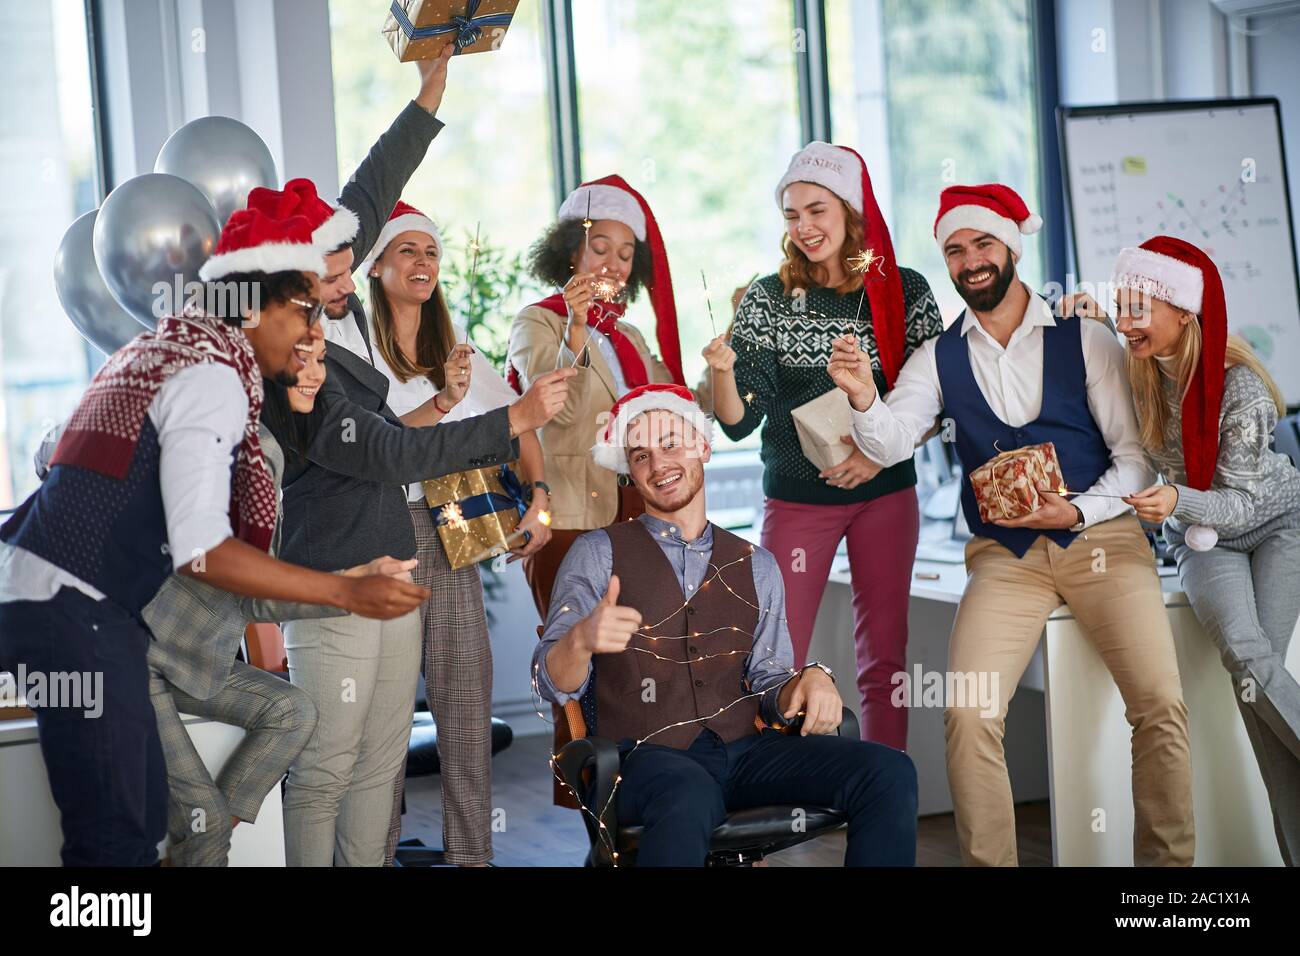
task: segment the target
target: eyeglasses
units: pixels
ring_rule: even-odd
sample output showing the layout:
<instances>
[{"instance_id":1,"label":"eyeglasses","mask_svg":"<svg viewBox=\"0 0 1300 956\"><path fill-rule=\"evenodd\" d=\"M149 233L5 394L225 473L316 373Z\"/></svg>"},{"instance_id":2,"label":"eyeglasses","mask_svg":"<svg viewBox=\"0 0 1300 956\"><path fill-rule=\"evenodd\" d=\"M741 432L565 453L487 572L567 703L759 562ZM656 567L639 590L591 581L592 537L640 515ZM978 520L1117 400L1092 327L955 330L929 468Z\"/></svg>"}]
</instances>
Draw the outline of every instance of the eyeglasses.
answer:
<instances>
[{"instance_id":1,"label":"eyeglasses","mask_svg":"<svg viewBox=\"0 0 1300 956\"><path fill-rule=\"evenodd\" d=\"M309 328L315 326L322 316L324 309L324 301L312 302L290 297L288 301L293 304L299 306L307 311L307 323Z\"/></svg>"}]
</instances>

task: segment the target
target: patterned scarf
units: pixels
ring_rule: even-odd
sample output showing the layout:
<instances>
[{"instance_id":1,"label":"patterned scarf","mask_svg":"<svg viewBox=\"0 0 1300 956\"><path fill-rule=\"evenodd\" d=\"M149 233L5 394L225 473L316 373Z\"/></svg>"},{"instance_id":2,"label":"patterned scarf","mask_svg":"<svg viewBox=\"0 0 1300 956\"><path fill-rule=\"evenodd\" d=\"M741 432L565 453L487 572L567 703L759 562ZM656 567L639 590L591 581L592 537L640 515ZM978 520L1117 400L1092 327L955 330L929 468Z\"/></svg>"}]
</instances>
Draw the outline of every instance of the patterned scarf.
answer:
<instances>
[{"instance_id":1,"label":"patterned scarf","mask_svg":"<svg viewBox=\"0 0 1300 956\"><path fill-rule=\"evenodd\" d=\"M250 403L242 440L237 454L230 513L232 527L239 538L262 550L269 550L277 511L276 491L261 452L258 425L263 399L262 380L251 344L240 329L217 319L189 315L163 318L156 331L143 333L111 356L90 383L56 447L50 465L69 464L121 480L128 473L148 409L162 385L183 368L208 363L227 365L236 371Z\"/></svg>"}]
</instances>

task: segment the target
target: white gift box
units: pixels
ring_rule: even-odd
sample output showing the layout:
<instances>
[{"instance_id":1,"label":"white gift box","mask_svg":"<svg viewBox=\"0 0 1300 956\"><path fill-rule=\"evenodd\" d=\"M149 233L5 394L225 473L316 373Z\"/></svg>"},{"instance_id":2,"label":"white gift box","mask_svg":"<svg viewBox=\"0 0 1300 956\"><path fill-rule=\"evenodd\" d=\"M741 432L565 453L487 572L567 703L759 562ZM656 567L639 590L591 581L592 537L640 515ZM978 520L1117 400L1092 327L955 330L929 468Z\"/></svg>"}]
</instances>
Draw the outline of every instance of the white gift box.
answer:
<instances>
[{"instance_id":1,"label":"white gift box","mask_svg":"<svg viewBox=\"0 0 1300 956\"><path fill-rule=\"evenodd\" d=\"M851 455L853 448L841 442L841 436L852 434L851 409L847 395L840 388L833 388L817 398L795 408L791 412L804 456L821 471L840 465Z\"/></svg>"}]
</instances>

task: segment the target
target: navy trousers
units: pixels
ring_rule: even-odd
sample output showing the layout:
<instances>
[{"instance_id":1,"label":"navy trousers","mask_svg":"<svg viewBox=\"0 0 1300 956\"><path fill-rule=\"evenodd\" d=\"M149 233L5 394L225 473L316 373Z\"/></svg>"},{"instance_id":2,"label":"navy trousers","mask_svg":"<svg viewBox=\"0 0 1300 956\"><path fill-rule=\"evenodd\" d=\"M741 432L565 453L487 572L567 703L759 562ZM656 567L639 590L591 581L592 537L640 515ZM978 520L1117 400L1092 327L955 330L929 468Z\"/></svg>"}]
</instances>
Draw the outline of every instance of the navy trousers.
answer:
<instances>
[{"instance_id":1,"label":"navy trousers","mask_svg":"<svg viewBox=\"0 0 1300 956\"><path fill-rule=\"evenodd\" d=\"M637 866L704 866L711 833L731 811L773 804L827 806L849 814L845 866L913 866L916 852L917 780L914 765L906 753L880 744L831 736L789 736L771 729L727 743L706 728L686 750L645 743L631 751L632 741L620 743L623 762L615 801L619 824L643 826L637 857Z\"/></svg>"},{"instance_id":2,"label":"navy trousers","mask_svg":"<svg viewBox=\"0 0 1300 956\"><path fill-rule=\"evenodd\" d=\"M158 862L157 845L166 833L167 780L165 764L150 696L146 655L151 636L142 623L112 601L96 601L72 588L64 587L51 600L0 603L0 670L16 671L21 663L29 676L38 673L66 688L76 681L83 691L80 701L66 696L33 707L52 794L61 814L63 836L62 859L65 866L149 866Z\"/></svg>"}]
</instances>

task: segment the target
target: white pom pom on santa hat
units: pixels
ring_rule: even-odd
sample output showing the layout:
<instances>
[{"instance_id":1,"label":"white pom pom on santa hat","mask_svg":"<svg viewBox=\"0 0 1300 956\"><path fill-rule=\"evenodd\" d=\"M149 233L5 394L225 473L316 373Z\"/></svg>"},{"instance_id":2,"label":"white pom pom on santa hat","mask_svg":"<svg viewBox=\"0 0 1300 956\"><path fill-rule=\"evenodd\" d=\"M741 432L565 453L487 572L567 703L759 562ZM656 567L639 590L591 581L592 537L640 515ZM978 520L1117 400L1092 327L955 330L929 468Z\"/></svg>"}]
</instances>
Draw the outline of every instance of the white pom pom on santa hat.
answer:
<instances>
[{"instance_id":1,"label":"white pom pom on santa hat","mask_svg":"<svg viewBox=\"0 0 1300 956\"><path fill-rule=\"evenodd\" d=\"M711 445L712 441L712 421L699 406L690 390L680 385L655 383L637 387L627 392L611 407L607 425L592 450L593 459L599 466L624 474L628 473L630 468L626 453L626 434L629 424L638 416L651 411L663 410L679 416Z\"/></svg>"},{"instance_id":2,"label":"white pom pom on santa hat","mask_svg":"<svg viewBox=\"0 0 1300 956\"><path fill-rule=\"evenodd\" d=\"M1015 259L1019 259L1022 253L1021 236L1036 233L1043 225L1041 217L1031 212L1019 194L1008 186L996 184L950 186L941 192L940 203L934 226L934 235L941 250L954 232L964 229L972 229L994 236L1009 247Z\"/></svg>"}]
</instances>

